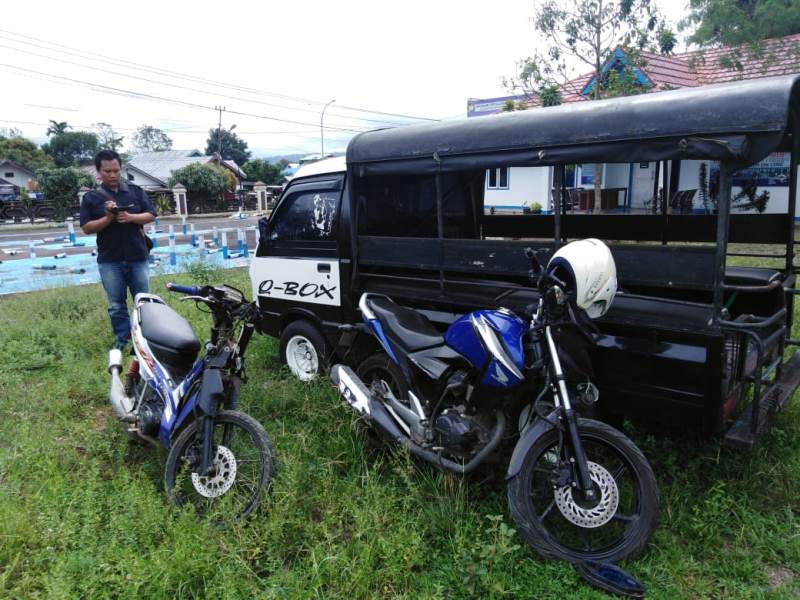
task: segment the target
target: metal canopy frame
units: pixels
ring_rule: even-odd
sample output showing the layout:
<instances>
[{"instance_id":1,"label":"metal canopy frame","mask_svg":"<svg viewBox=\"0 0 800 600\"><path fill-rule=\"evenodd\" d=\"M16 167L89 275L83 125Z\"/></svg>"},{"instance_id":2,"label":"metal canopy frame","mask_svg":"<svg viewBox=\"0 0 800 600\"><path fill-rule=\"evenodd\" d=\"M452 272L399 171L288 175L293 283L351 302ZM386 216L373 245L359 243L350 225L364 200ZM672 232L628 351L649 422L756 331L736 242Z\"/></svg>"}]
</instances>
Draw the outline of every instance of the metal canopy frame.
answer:
<instances>
[{"instance_id":1,"label":"metal canopy frame","mask_svg":"<svg viewBox=\"0 0 800 600\"><path fill-rule=\"evenodd\" d=\"M774 281L761 285L731 285L724 283L729 240L785 244L785 255L740 254L784 259L784 281L794 276L794 223L798 182L800 76L789 76L569 105L464 121L407 127L363 133L352 140L347 152L351 205L352 284L360 290L357 188L360 178L393 175L429 175L435 177L437 237L414 244L412 239L401 245L421 260L428 272L438 272L438 293L444 297L447 285L445 252L451 256L459 241L444 238L442 174L507 166L553 166L554 211L546 216L481 217L484 237L490 227L525 230L523 237L546 233L553 248L592 229L618 232L637 223L640 238L660 241L666 252L670 241L713 241L712 300L708 326L724 335L739 335L756 349L755 369L746 381L753 385L753 401L749 410L728 434L738 444L749 445L762 433L771 417L800 382L800 352L787 363L782 362L785 345L800 346L800 340L789 339L794 289L787 289L787 308L770 316L728 320L724 304L725 292L769 293L777 289ZM565 165L586 162L628 162L646 160L663 166L665 195L659 215L570 215L565 211ZM775 150L791 151L788 209L784 214L756 215L731 215L733 172L757 162ZM669 191L676 188L678 164L682 160L711 160L720 162L720 187L717 215L691 216L667 214ZM704 257L679 256L686 266L701 258L710 270L711 248ZM416 278L396 273L379 276L399 282ZM458 281L462 285L493 287L498 282ZM370 249L379 240L364 237L364 241ZM767 365L767 354L774 356L777 343L777 358ZM780 379L783 369L788 375Z\"/></svg>"}]
</instances>

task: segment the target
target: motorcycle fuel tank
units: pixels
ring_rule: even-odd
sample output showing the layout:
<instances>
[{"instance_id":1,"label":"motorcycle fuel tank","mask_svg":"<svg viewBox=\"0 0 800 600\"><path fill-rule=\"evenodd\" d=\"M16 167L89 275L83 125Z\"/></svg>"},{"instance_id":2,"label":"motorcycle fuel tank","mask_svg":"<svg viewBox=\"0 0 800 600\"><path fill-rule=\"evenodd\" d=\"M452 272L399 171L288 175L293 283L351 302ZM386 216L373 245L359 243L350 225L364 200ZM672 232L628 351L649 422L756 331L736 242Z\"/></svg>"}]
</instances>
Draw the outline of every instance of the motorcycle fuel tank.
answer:
<instances>
[{"instance_id":1,"label":"motorcycle fuel tank","mask_svg":"<svg viewBox=\"0 0 800 600\"><path fill-rule=\"evenodd\" d=\"M467 358L474 368L482 371L481 384L491 387L505 389L514 387L523 381L524 377L522 373L524 366L523 337L526 332L526 326L524 321L509 311L502 310L481 310L472 312L460 318L451 325L445 334L446 344Z\"/></svg>"}]
</instances>

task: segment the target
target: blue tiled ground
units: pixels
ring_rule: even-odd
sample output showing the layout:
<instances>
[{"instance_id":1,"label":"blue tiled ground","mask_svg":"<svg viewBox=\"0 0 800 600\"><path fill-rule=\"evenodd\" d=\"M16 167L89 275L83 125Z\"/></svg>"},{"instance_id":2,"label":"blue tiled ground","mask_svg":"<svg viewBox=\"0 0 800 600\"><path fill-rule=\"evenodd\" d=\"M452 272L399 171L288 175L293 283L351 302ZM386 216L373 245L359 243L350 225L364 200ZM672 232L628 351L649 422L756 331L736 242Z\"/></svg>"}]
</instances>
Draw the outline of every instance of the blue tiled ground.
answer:
<instances>
[{"instance_id":1,"label":"blue tiled ground","mask_svg":"<svg viewBox=\"0 0 800 600\"><path fill-rule=\"evenodd\" d=\"M95 257L88 251L91 247L87 244L87 252L69 255L64 258L42 257L5 260L0 256L0 295L57 287L63 287L100 282ZM221 252L200 254L198 249L188 244L179 244L175 246L176 264L171 266L169 248L166 244L153 249L152 256L158 260L151 264L151 275L182 272L187 269L187 265L197 260L203 260L218 267L229 268L248 265L248 258L223 259ZM27 244L23 246L18 244L14 247L27 248ZM36 246L43 249L48 246ZM60 245L55 249L61 249Z\"/></svg>"}]
</instances>

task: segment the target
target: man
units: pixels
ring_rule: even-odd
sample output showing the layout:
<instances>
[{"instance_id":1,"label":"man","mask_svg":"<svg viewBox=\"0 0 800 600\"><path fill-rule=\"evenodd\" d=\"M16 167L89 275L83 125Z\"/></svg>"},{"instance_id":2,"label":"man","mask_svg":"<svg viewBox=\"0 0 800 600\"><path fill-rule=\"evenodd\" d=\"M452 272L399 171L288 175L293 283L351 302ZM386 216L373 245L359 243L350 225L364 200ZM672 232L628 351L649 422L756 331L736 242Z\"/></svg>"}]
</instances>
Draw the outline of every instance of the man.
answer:
<instances>
[{"instance_id":1,"label":"man","mask_svg":"<svg viewBox=\"0 0 800 600\"><path fill-rule=\"evenodd\" d=\"M149 292L148 251L143 226L155 219L155 211L152 203L141 188L121 180L121 159L117 152L110 150L101 150L95 157L95 166L102 183L100 188L86 193L80 206L80 225L85 234L97 234L97 260L100 277L108 299L108 310L115 339L115 347L123 349L130 339L130 323L126 298L128 289L133 299L137 293Z\"/></svg>"}]
</instances>

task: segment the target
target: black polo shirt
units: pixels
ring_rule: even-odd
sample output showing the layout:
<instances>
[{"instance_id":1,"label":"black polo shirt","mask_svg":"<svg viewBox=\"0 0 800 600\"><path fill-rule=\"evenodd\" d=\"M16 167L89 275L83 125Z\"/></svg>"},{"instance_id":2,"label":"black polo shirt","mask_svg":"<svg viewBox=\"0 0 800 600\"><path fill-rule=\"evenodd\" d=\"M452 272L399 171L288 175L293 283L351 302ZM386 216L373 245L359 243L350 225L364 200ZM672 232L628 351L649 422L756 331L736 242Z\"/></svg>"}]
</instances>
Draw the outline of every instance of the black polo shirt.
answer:
<instances>
[{"instance_id":1,"label":"black polo shirt","mask_svg":"<svg viewBox=\"0 0 800 600\"><path fill-rule=\"evenodd\" d=\"M119 223L115 221L97 233L97 262L134 261L147 260L148 253L141 225L130 223ZM117 194L104 186L101 187L109 196L95 190L86 193L81 203L80 212L80 224L82 228L87 222L101 218L105 215L105 204L107 200L114 199L119 207L129 207L125 210L131 214L149 212L156 216L155 210L152 203L144 191L138 186L121 181Z\"/></svg>"}]
</instances>

